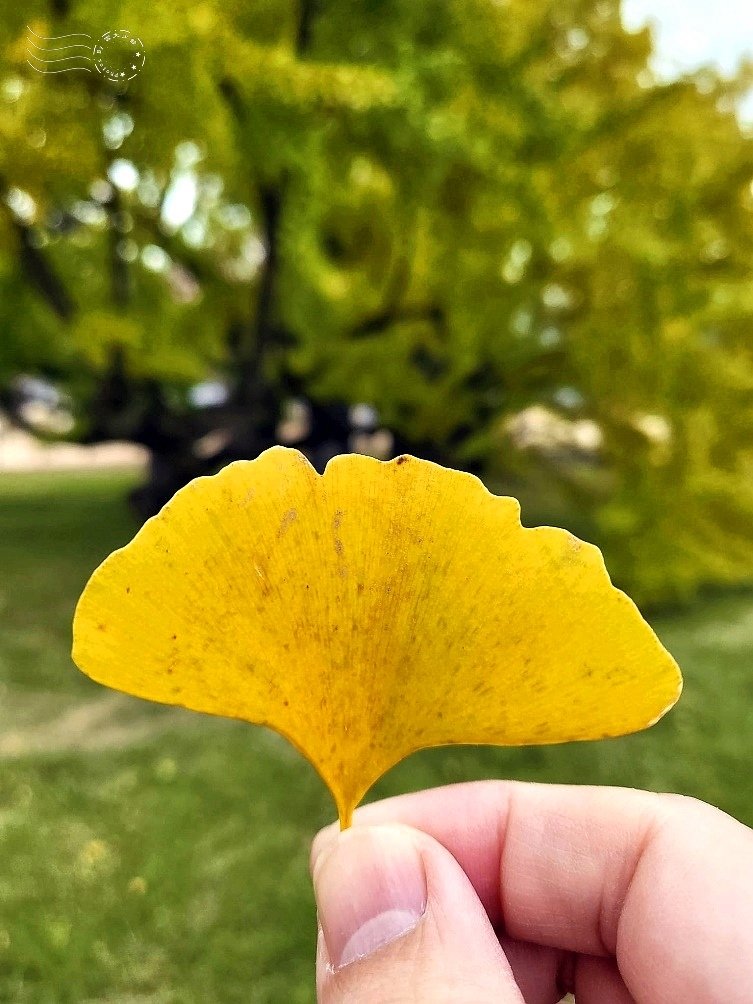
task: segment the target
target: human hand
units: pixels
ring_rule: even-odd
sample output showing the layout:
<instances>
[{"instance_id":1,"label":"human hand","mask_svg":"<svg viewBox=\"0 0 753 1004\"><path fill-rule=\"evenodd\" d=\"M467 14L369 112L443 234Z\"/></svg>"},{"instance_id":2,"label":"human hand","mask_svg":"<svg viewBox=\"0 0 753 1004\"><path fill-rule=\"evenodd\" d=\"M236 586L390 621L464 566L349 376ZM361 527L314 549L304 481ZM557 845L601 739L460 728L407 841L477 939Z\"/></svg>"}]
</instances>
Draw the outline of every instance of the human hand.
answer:
<instances>
[{"instance_id":1,"label":"human hand","mask_svg":"<svg viewBox=\"0 0 753 1004\"><path fill-rule=\"evenodd\" d=\"M690 798L625 789L479 781L425 791L368 805L356 811L353 828L340 835L334 826L321 831L313 845L311 859L320 926L317 959L317 990L319 1003L428 1004L555 1004L569 990L584 1004L753 1004L753 831L717 809Z\"/></svg>"}]
</instances>

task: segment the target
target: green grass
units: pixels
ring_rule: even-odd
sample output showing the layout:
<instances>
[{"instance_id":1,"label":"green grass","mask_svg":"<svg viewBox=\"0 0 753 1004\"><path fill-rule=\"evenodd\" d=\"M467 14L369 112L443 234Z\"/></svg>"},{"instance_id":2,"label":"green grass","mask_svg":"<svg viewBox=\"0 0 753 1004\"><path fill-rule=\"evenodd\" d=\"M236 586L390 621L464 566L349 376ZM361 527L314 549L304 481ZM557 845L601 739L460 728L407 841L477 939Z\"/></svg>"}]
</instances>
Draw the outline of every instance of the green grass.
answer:
<instances>
[{"instance_id":1,"label":"green grass","mask_svg":"<svg viewBox=\"0 0 753 1004\"><path fill-rule=\"evenodd\" d=\"M130 476L121 474L4 475L0 487L0 1001L40 1004L108 1002L166 1004L201 1002L313 1002L314 907L307 874L308 846L314 831L333 817L332 805L312 769L270 731L154 706L129 698L114 699L75 670L69 658L71 617L76 599L94 565L132 535L134 529L123 500ZM655 628L684 669L686 688L679 706L653 730L621 740L518 750L448 748L417 754L393 770L372 793L374 797L466 779L504 777L574 783L619 784L694 794L753 824L749 790L750 707L753 703L753 596L737 594L655 620Z\"/></svg>"}]
</instances>

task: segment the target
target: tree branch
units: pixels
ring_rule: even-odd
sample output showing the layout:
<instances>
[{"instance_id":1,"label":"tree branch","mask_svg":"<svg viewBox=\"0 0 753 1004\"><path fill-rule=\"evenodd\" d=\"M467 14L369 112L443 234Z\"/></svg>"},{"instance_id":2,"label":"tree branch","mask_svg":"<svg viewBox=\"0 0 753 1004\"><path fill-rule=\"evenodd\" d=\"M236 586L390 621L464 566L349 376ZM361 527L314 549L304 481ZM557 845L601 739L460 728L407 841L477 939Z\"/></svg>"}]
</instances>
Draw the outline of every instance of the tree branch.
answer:
<instances>
[{"instance_id":1,"label":"tree branch","mask_svg":"<svg viewBox=\"0 0 753 1004\"><path fill-rule=\"evenodd\" d=\"M65 442L70 441L66 434L57 434L40 431L37 426L25 419L20 409L22 402L20 395L11 387L5 386L0 386L0 409L3 415L13 427L28 433L45 442Z\"/></svg>"},{"instance_id":2,"label":"tree branch","mask_svg":"<svg viewBox=\"0 0 753 1004\"><path fill-rule=\"evenodd\" d=\"M301 0L300 14L295 47L295 51L299 56L305 53L310 47L313 22L315 17L319 12L320 0Z\"/></svg>"},{"instance_id":3,"label":"tree branch","mask_svg":"<svg viewBox=\"0 0 753 1004\"><path fill-rule=\"evenodd\" d=\"M276 279L279 262L279 226L282 201L281 190L277 188L261 188L260 195L262 223L266 253L259 281L255 312L245 337L240 339L237 356L238 388L236 399L239 403L252 406L262 398L265 390L264 359L273 341L275 329L274 322L274 306Z\"/></svg>"},{"instance_id":4,"label":"tree branch","mask_svg":"<svg viewBox=\"0 0 753 1004\"><path fill-rule=\"evenodd\" d=\"M109 236L111 287L112 300L116 308L124 309L128 306L130 299L130 278L126 260L120 252L120 245L125 236L125 231L122 224L122 202L120 194L116 187L112 185L112 194L105 204L105 208L109 219Z\"/></svg>"},{"instance_id":5,"label":"tree branch","mask_svg":"<svg viewBox=\"0 0 753 1004\"><path fill-rule=\"evenodd\" d=\"M446 322L445 314L442 308L438 306L418 306L401 308L389 307L382 311L363 321L351 330L349 337L353 339L358 339L372 337L382 334L388 328L397 323L417 321L427 321L444 330Z\"/></svg>"},{"instance_id":6,"label":"tree branch","mask_svg":"<svg viewBox=\"0 0 753 1004\"><path fill-rule=\"evenodd\" d=\"M75 309L73 302L61 280L35 241L35 231L14 217L14 224L19 241L19 255L22 267L29 281L42 296L57 316L64 321L70 321L74 315Z\"/></svg>"},{"instance_id":7,"label":"tree branch","mask_svg":"<svg viewBox=\"0 0 753 1004\"><path fill-rule=\"evenodd\" d=\"M31 285L42 297L55 314L63 321L70 321L75 311L75 306L66 288L39 246L34 228L23 222L7 204L8 183L4 177L0 177L0 202L5 208L18 240L18 255L22 271Z\"/></svg>"}]
</instances>

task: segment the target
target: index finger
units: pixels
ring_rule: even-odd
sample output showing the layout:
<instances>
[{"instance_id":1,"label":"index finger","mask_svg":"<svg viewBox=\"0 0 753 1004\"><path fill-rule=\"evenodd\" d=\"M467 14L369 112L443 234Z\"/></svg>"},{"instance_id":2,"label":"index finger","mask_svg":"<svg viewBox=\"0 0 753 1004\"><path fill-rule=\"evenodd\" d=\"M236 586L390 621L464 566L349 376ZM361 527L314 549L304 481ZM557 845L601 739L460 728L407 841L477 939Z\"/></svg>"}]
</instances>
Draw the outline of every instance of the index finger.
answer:
<instances>
[{"instance_id":1,"label":"index finger","mask_svg":"<svg viewBox=\"0 0 753 1004\"><path fill-rule=\"evenodd\" d=\"M354 825L395 821L416 827L433 836L453 854L471 880L492 921L513 938L585 954L614 956L634 998L655 1003L680 1000L753 1002L753 832L719 810L693 799L626 789L551 785L494 781L455 785L385 800L356 810ZM327 840L327 830L316 839Z\"/></svg>"}]
</instances>

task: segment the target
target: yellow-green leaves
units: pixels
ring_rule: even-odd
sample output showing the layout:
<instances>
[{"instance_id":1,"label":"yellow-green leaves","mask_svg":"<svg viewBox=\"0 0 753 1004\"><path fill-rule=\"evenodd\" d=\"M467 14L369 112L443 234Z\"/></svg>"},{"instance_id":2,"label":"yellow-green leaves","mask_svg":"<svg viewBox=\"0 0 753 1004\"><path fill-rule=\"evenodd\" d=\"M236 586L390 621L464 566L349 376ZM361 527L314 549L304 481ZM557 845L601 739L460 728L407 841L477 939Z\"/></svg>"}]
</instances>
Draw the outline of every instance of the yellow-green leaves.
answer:
<instances>
[{"instance_id":1,"label":"yellow-green leaves","mask_svg":"<svg viewBox=\"0 0 753 1004\"><path fill-rule=\"evenodd\" d=\"M629 598L611 585L598 549L557 528L522 529L516 500L491 495L476 477L406 456L387 463L356 455L337 456L320 477L298 451L275 446L253 461L234 463L215 476L194 480L94 573L78 604L74 625L74 661L92 679L139 697L270 726L289 739L310 760L330 788L344 827L366 791L383 773L415 749L451 743L542 744L622 735L652 725L677 701L681 688L680 672Z\"/></svg>"}]
</instances>

